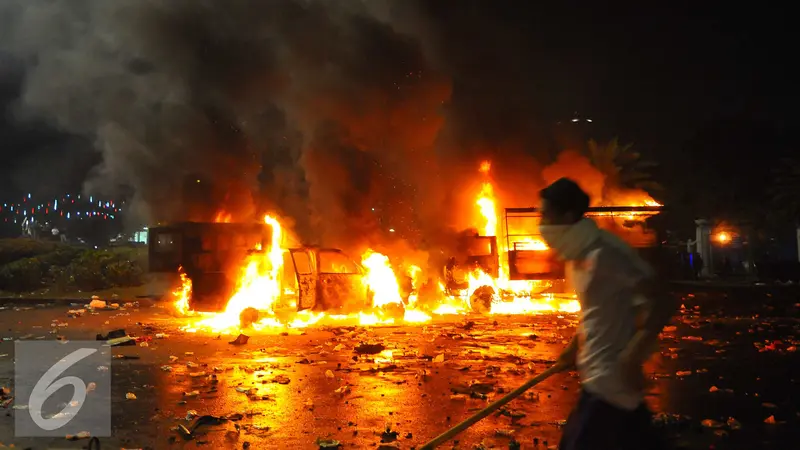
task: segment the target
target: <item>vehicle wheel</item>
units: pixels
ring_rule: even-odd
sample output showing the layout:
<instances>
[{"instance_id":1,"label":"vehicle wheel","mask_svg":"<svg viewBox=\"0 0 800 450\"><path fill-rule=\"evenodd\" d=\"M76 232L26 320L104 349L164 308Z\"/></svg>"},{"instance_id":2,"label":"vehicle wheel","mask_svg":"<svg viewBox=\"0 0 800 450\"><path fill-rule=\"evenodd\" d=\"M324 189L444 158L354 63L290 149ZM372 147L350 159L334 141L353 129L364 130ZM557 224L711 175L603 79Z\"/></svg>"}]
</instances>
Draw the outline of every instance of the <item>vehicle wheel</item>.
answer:
<instances>
[{"instance_id":1,"label":"vehicle wheel","mask_svg":"<svg viewBox=\"0 0 800 450\"><path fill-rule=\"evenodd\" d=\"M495 291L493 287L486 285L478 288L474 291L470 298L470 305L473 312L485 314L490 312L492 303L495 295Z\"/></svg>"}]
</instances>

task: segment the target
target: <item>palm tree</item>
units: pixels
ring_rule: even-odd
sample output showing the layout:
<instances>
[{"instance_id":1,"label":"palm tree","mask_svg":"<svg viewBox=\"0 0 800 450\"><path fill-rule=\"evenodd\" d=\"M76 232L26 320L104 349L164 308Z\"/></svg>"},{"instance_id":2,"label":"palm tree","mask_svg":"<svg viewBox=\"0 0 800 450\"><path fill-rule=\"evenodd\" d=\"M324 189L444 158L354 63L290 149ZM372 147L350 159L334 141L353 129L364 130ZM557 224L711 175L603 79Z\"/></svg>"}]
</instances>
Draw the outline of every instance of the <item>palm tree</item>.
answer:
<instances>
[{"instance_id":1,"label":"palm tree","mask_svg":"<svg viewBox=\"0 0 800 450\"><path fill-rule=\"evenodd\" d=\"M617 137L605 144L601 145L593 140L589 140L586 148L587 156L593 166L599 170L606 178L603 190L603 196L606 200L610 190L616 188L635 189L642 190L651 194L658 194L663 190L662 186L654 180L652 172L659 164L649 161L643 160L640 153L632 150L632 144L620 145Z\"/></svg>"}]
</instances>

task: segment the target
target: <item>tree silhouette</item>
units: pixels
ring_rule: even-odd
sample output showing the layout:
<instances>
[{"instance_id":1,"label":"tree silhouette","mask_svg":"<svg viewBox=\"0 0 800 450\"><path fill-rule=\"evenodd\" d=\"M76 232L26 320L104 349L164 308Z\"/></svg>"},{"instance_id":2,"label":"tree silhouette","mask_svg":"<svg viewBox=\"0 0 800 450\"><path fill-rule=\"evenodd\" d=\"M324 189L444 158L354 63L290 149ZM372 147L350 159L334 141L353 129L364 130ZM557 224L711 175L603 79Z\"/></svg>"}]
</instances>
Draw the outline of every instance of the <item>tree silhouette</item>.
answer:
<instances>
[{"instance_id":1,"label":"tree silhouette","mask_svg":"<svg viewBox=\"0 0 800 450\"><path fill-rule=\"evenodd\" d=\"M633 144L620 145L618 138L614 138L603 146L593 140L589 140L586 147L587 156L594 167L598 169L606 178L603 190L603 196L605 200L611 189L620 188L642 190L657 196L664 188L653 178L653 170L658 167L658 163L643 160L639 152L632 150Z\"/></svg>"}]
</instances>

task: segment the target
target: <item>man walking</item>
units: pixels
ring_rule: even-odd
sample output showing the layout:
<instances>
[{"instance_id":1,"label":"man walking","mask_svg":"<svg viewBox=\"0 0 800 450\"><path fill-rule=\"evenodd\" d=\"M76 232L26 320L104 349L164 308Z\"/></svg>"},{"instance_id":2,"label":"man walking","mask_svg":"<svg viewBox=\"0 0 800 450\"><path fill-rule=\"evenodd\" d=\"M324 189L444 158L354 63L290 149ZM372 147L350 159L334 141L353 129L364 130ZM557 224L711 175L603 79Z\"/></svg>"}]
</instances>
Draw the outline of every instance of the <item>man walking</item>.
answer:
<instances>
[{"instance_id":1,"label":"man walking","mask_svg":"<svg viewBox=\"0 0 800 450\"><path fill-rule=\"evenodd\" d=\"M563 177L540 192L542 202L540 231L544 240L567 264L567 272L581 304L581 320L576 334L555 365L563 371L577 364L582 386L578 402L564 428L559 450L662 450L665 444L651 422L651 414L644 401L645 380L642 366L657 348L659 334L677 308L677 304L656 288L653 270L630 246L613 234L599 229L594 221L584 216L589 206L589 196L573 181Z\"/></svg>"}]
</instances>

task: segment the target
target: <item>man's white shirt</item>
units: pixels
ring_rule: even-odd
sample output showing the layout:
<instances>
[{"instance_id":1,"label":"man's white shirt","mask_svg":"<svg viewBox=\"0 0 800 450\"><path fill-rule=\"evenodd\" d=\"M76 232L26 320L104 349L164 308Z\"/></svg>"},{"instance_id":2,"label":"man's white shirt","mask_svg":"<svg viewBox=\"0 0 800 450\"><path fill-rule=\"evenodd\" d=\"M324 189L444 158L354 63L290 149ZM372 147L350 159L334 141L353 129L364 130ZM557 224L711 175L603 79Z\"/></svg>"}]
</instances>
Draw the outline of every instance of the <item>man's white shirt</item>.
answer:
<instances>
[{"instance_id":1,"label":"man's white shirt","mask_svg":"<svg viewBox=\"0 0 800 450\"><path fill-rule=\"evenodd\" d=\"M579 333L579 352L577 356L577 365L583 389L622 409L634 410L644 401L642 392L624 384L619 365L619 356L628 344L636 331L636 306L641 306L645 300L635 294L634 288L642 280L653 275L649 266L627 249L623 249L601 238L599 242L582 260L572 262L567 272L581 305Z\"/></svg>"}]
</instances>

